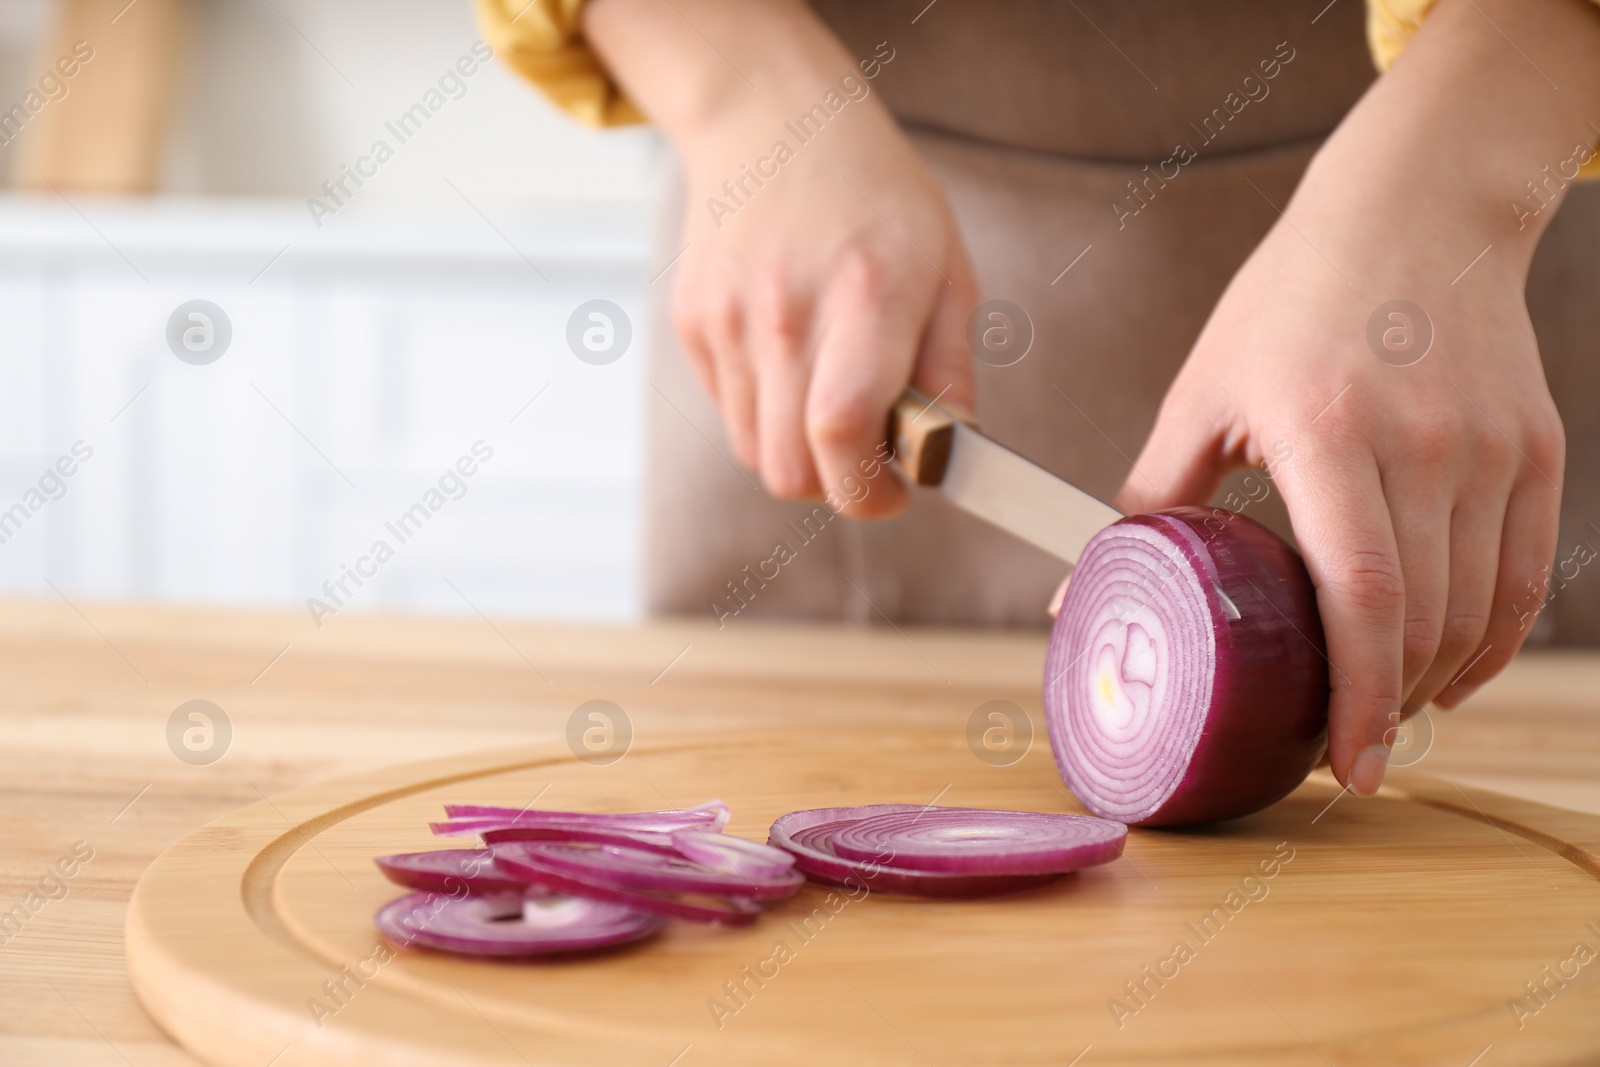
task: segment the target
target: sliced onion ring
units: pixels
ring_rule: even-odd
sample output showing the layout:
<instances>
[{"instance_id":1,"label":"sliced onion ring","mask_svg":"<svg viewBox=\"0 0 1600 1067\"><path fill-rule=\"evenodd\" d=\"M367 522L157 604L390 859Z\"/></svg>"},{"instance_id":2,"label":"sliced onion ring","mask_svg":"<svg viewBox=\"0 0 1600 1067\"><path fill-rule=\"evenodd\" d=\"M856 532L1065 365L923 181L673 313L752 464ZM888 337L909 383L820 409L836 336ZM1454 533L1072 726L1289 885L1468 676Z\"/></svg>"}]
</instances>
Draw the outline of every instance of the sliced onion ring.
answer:
<instances>
[{"instance_id":1,"label":"sliced onion ring","mask_svg":"<svg viewBox=\"0 0 1600 1067\"><path fill-rule=\"evenodd\" d=\"M455 898L433 893L417 892L395 899L378 910L374 920L383 933L398 943L474 956L515 957L592 951L634 941L653 934L665 924L663 918L610 903L575 896L542 898L532 903L537 910L526 918L524 895L514 892Z\"/></svg>"},{"instance_id":2,"label":"sliced onion ring","mask_svg":"<svg viewBox=\"0 0 1600 1067\"><path fill-rule=\"evenodd\" d=\"M561 826L499 827L482 831L481 836L486 845L517 841L569 841L640 849L695 862L710 870L735 876L745 883L780 881L794 868L794 856L770 846L727 835L698 830L682 830L669 834L641 831L622 831Z\"/></svg>"},{"instance_id":3,"label":"sliced onion ring","mask_svg":"<svg viewBox=\"0 0 1600 1067\"><path fill-rule=\"evenodd\" d=\"M486 828L559 825L620 831L639 831L669 833L682 829L701 828L719 832L732 817L729 807L720 800L712 800L688 809L609 814L535 810L481 805L445 805L447 822L431 824L436 834L459 833L477 833Z\"/></svg>"},{"instance_id":4,"label":"sliced onion ring","mask_svg":"<svg viewBox=\"0 0 1600 1067\"><path fill-rule=\"evenodd\" d=\"M831 838L838 830L860 820L886 814L915 813L929 810L923 805L881 804L849 808L826 808L797 811L780 817L771 828L770 843L795 855L797 868L813 878L854 888L925 897L970 898L1013 892L1045 885L1061 877L1059 873L1010 875L953 873L896 869L882 864L845 859L832 850Z\"/></svg>"},{"instance_id":5,"label":"sliced onion ring","mask_svg":"<svg viewBox=\"0 0 1600 1067\"><path fill-rule=\"evenodd\" d=\"M1299 556L1270 530L1243 516L1191 506L1126 518L1091 538L1073 573L1049 641L1043 697L1052 748L1066 786L1095 814L1134 824L1159 825L1213 821L1246 815L1279 800L1298 786L1319 762L1327 741L1328 673L1324 638L1311 581Z\"/></svg>"},{"instance_id":6,"label":"sliced onion ring","mask_svg":"<svg viewBox=\"0 0 1600 1067\"><path fill-rule=\"evenodd\" d=\"M492 847L497 866L529 883L560 893L584 896L661 916L717 925L740 926L754 922L761 910L761 905L748 897L728 899L705 903L690 899L632 889L590 877L575 877L565 871L552 867L532 851L538 847L538 842L508 842Z\"/></svg>"},{"instance_id":7,"label":"sliced onion ring","mask_svg":"<svg viewBox=\"0 0 1600 1067\"><path fill-rule=\"evenodd\" d=\"M724 869L752 878L775 877L794 868L795 859L792 854L765 844L726 834L704 832L697 829L676 831L671 837L681 854L714 869Z\"/></svg>"},{"instance_id":8,"label":"sliced onion ring","mask_svg":"<svg viewBox=\"0 0 1600 1067\"><path fill-rule=\"evenodd\" d=\"M1000 810L937 807L913 812L883 813L849 823L830 835L831 849L842 858L880 863L896 868L968 874L1011 875L1063 873L1109 862L1121 855L1128 828L1123 823L1088 816Z\"/></svg>"},{"instance_id":9,"label":"sliced onion ring","mask_svg":"<svg viewBox=\"0 0 1600 1067\"><path fill-rule=\"evenodd\" d=\"M545 840L525 842L517 855L584 882L649 892L682 893L767 900L792 896L804 882L803 876L792 868L758 880L726 869L714 869L684 858L677 852L668 853L627 844Z\"/></svg>"},{"instance_id":10,"label":"sliced onion ring","mask_svg":"<svg viewBox=\"0 0 1600 1067\"><path fill-rule=\"evenodd\" d=\"M496 869L490 852L485 849L445 849L378 857L374 861L390 881L412 889L456 895L463 892L479 894L522 890L522 884L519 880Z\"/></svg>"}]
</instances>

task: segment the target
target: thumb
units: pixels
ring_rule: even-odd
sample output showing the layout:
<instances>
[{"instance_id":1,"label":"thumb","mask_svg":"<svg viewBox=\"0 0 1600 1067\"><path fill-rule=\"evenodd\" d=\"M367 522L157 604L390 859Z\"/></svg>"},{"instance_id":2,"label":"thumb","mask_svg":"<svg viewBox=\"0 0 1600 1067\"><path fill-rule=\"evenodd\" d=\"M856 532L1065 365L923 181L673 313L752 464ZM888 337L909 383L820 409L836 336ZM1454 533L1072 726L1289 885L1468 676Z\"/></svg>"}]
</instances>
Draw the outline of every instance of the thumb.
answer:
<instances>
[{"instance_id":1,"label":"thumb","mask_svg":"<svg viewBox=\"0 0 1600 1067\"><path fill-rule=\"evenodd\" d=\"M964 252L959 251L948 266L948 281L940 286L924 332L910 383L929 397L937 397L941 406L967 417L974 416L976 409L976 382L972 354L968 346L967 324L976 304L976 285Z\"/></svg>"},{"instance_id":2,"label":"thumb","mask_svg":"<svg viewBox=\"0 0 1600 1067\"><path fill-rule=\"evenodd\" d=\"M1197 397L1182 394L1175 387L1164 400L1153 430L1113 504L1126 514L1146 513L1184 504L1203 504L1213 495L1228 469L1222 446L1225 431L1214 406Z\"/></svg>"}]
</instances>

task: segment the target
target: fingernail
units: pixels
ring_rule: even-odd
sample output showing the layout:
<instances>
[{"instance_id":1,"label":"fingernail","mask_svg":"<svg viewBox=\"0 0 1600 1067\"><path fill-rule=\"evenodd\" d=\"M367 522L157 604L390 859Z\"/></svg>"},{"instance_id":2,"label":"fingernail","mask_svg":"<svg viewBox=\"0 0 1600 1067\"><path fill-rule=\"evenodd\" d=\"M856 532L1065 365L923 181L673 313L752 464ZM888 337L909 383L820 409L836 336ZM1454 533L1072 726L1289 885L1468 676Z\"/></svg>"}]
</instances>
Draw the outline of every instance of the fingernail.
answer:
<instances>
[{"instance_id":1,"label":"fingernail","mask_svg":"<svg viewBox=\"0 0 1600 1067\"><path fill-rule=\"evenodd\" d=\"M1358 754L1353 764L1349 778L1349 789L1359 796L1368 797L1375 795L1382 784L1386 770L1390 753L1390 749L1381 744L1367 747Z\"/></svg>"},{"instance_id":2,"label":"fingernail","mask_svg":"<svg viewBox=\"0 0 1600 1067\"><path fill-rule=\"evenodd\" d=\"M1048 613L1051 618L1057 617L1063 604L1070 579L1070 574L1068 579L1064 579L1053 594L1047 609Z\"/></svg>"}]
</instances>

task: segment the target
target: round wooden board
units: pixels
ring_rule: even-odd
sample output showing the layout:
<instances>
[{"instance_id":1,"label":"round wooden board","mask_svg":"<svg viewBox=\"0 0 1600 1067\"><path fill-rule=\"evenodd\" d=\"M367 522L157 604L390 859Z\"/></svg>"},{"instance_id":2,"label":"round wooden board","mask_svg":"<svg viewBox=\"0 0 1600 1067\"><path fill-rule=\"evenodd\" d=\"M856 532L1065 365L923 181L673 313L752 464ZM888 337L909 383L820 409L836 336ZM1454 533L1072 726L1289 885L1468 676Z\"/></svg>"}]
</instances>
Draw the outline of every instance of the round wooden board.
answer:
<instances>
[{"instance_id":1,"label":"round wooden board","mask_svg":"<svg viewBox=\"0 0 1600 1067\"><path fill-rule=\"evenodd\" d=\"M1401 774L1380 797L1361 801L1319 775L1274 809L1216 829L1132 832L1124 860L1022 895L971 902L935 902L809 887L741 931L673 924L658 938L604 957L559 962L481 963L412 950L388 951L370 916L398 892L372 867L372 856L448 845L426 829L446 801L602 811L642 810L724 798L735 812L730 832L762 840L772 819L790 809L890 801L1057 811L1077 810L1041 746L1013 767L989 767L949 733L795 730L682 737L636 748L613 766L588 766L557 745L416 764L303 789L247 808L196 831L164 853L141 879L130 906L126 949L137 993L161 1026L205 1063L246 1067L426 1065L999 1064L1447 1064L1568 1063L1600 1055L1600 962L1572 963L1577 944L1600 952L1599 820ZM1536 1001L1523 985L1563 968L1578 975Z\"/></svg>"}]
</instances>

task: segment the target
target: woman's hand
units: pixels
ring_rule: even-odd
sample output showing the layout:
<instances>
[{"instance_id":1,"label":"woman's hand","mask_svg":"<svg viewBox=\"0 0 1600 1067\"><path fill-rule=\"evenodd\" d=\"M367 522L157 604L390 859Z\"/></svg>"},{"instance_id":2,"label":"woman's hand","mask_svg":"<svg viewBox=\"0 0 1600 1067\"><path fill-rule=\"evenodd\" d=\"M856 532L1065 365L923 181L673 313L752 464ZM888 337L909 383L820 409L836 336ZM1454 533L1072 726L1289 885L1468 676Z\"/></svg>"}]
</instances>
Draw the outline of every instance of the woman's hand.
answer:
<instances>
[{"instance_id":1,"label":"woman's hand","mask_svg":"<svg viewBox=\"0 0 1600 1067\"><path fill-rule=\"evenodd\" d=\"M969 260L942 191L879 98L869 77L894 59L887 43L872 56L851 58L802 4L678 3L683 15L657 0L605 0L595 5L585 24L637 100L666 126L682 156L689 192L681 258L672 269L672 317L689 361L721 411L735 455L781 498L833 498L855 516L890 515L903 507L907 491L893 475L871 481L866 494L850 503L864 471L877 469L889 409L908 383L958 410L972 411L974 383L965 332L975 298ZM674 54L710 64L722 91L681 100L685 71L664 66ZM688 32L681 49L661 37ZM729 60L706 47L713 39ZM656 33L642 30L657 15Z\"/></svg>"},{"instance_id":2,"label":"woman's hand","mask_svg":"<svg viewBox=\"0 0 1600 1067\"><path fill-rule=\"evenodd\" d=\"M1516 267L1482 261L1456 286L1449 284L1466 259L1400 228L1402 221L1366 215L1376 231L1317 236L1315 250L1294 227L1291 210L1233 280L1164 402L1157 426L1116 503L1128 512L1208 500L1225 470L1242 462L1272 470L1315 585L1326 632L1332 689L1330 754L1337 773L1361 794L1376 791L1398 722L1435 698L1450 707L1507 663L1526 635L1527 587L1554 554L1563 462L1563 431L1546 387ZM1380 314L1380 358L1367 345L1367 322L1380 306L1400 296L1422 309Z\"/></svg>"},{"instance_id":3,"label":"woman's hand","mask_svg":"<svg viewBox=\"0 0 1600 1067\"><path fill-rule=\"evenodd\" d=\"M1316 158L1283 217L1230 284L1174 384L1117 504L1132 512L1208 500L1225 471L1241 463L1272 467L1317 591L1331 667L1330 756L1335 774L1357 793L1372 794L1381 783L1396 725L1431 700L1450 708L1505 666L1527 635L1534 589L1556 547L1565 443L1523 299L1529 259L1553 204L1531 225L1509 206L1547 163L1558 167L1588 140L1581 106L1600 114L1600 13L1574 0L1537 6L1443 0L1395 68L1365 98ZM1563 86L1559 96L1537 80L1490 17Z\"/></svg>"}]
</instances>

